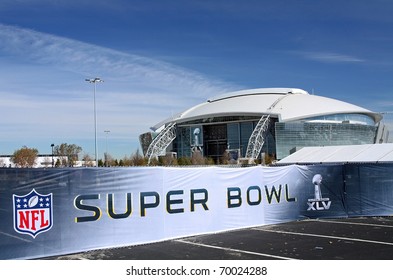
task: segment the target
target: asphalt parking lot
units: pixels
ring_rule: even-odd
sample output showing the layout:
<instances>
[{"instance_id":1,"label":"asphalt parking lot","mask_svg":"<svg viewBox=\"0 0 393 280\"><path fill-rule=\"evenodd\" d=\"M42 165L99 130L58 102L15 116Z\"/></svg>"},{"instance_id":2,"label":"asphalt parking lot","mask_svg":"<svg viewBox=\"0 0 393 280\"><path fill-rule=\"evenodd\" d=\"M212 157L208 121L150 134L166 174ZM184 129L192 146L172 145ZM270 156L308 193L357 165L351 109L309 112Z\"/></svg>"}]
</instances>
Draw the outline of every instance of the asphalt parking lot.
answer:
<instances>
[{"instance_id":1,"label":"asphalt parking lot","mask_svg":"<svg viewBox=\"0 0 393 280\"><path fill-rule=\"evenodd\" d=\"M80 259L99 260L238 260L276 260L285 259L312 260L393 260L393 217L361 217L359 218L337 219L312 219L279 224L256 227L213 234L195 236L143 245L97 250L62 256L57 256L44 259L65 260L76 260Z\"/></svg>"}]
</instances>

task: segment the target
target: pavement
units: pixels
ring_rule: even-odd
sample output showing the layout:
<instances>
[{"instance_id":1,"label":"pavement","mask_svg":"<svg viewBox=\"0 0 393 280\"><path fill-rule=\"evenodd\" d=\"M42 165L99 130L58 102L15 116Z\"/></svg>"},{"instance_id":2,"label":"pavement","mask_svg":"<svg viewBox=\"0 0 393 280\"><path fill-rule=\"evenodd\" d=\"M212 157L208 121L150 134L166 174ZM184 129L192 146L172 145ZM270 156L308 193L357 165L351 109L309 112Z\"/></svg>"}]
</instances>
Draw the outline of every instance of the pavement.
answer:
<instances>
[{"instance_id":1,"label":"pavement","mask_svg":"<svg viewBox=\"0 0 393 280\"><path fill-rule=\"evenodd\" d=\"M393 260L393 217L365 217L341 219L312 219L243 229L214 234L201 235L148 244L90 251L75 254L45 258L47 260L76 260L80 259L99 260L272 260L289 259L312 260Z\"/></svg>"}]
</instances>

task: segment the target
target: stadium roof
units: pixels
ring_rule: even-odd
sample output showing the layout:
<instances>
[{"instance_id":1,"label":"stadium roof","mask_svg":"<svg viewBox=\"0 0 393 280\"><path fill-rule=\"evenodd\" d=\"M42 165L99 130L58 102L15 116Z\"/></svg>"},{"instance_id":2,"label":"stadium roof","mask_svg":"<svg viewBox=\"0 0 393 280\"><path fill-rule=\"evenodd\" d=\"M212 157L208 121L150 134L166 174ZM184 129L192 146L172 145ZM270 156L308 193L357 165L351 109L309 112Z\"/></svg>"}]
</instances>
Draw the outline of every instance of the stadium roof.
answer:
<instances>
[{"instance_id":1,"label":"stadium roof","mask_svg":"<svg viewBox=\"0 0 393 280\"><path fill-rule=\"evenodd\" d=\"M277 165L300 164L320 164L343 163L374 163L393 162L393 143L387 143L385 144L373 144L359 145L337 146L313 147L305 147L277 162Z\"/></svg>"},{"instance_id":2,"label":"stadium roof","mask_svg":"<svg viewBox=\"0 0 393 280\"><path fill-rule=\"evenodd\" d=\"M226 116L260 116L267 114L276 117L281 121L292 121L325 115L356 113L368 115L373 118L376 123L382 119L382 115L370 111L364 108L348 103L334 99L310 94L304 90L293 88L263 88L259 89L255 89L233 92L217 96L209 99L205 102L195 106L179 114L156 125L153 129L157 129L164 124L175 121L178 123L200 119L204 118Z\"/></svg>"}]
</instances>

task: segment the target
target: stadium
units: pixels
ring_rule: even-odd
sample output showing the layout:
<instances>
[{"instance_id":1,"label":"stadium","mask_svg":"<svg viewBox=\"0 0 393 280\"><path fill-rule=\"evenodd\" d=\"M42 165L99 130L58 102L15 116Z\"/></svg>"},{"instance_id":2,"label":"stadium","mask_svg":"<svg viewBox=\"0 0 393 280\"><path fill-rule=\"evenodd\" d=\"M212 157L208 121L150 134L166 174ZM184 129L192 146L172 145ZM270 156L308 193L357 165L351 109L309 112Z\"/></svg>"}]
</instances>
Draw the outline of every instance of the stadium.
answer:
<instances>
[{"instance_id":1,"label":"stadium","mask_svg":"<svg viewBox=\"0 0 393 280\"><path fill-rule=\"evenodd\" d=\"M217 163L226 151L235 161L239 158L246 159L250 162L267 154L277 160L282 159L303 147L386 143L388 139L388 131L382 120L382 115L352 104L334 99L310 94L305 90L294 88L262 88L232 92L214 97L183 112L159 123L152 127L152 131L140 135L140 141L145 155L150 159L169 153L175 154L179 157L190 157L194 151L200 151L204 157L213 158Z\"/></svg>"},{"instance_id":2,"label":"stadium","mask_svg":"<svg viewBox=\"0 0 393 280\"><path fill-rule=\"evenodd\" d=\"M272 166L252 165L236 165L229 168L218 166L183 168L172 166L156 166L145 168L0 168L0 180L5 187L0 192L2 209L1 220L0 259L34 259L77 254L110 248L110 253L99 253L116 259L113 248L128 248L119 251L119 259L161 258L200 259L200 255L222 259L297 259L308 258L312 259L391 258L391 231L383 231L383 227L392 229L392 219L384 219L393 213L393 172L393 144L374 144L386 142L388 134L382 121L382 115L348 103L310 94L301 89L270 88L235 92L212 98L156 125L153 132L141 135L149 159L168 153L175 153L182 158L201 154L220 162L222 154L236 151L241 163L258 159L261 153L273 155L280 160ZM264 244L263 240L274 240L267 246L255 246L246 240ZM350 235L358 225L357 235ZM206 248L194 255L196 248ZM354 251L371 253L346 254ZM347 225L338 230L336 224ZM384 217L375 224L375 217ZM303 242L292 235L302 236ZM154 254L148 256L143 253L150 251ZM365 223L364 217L372 217Z\"/></svg>"}]
</instances>

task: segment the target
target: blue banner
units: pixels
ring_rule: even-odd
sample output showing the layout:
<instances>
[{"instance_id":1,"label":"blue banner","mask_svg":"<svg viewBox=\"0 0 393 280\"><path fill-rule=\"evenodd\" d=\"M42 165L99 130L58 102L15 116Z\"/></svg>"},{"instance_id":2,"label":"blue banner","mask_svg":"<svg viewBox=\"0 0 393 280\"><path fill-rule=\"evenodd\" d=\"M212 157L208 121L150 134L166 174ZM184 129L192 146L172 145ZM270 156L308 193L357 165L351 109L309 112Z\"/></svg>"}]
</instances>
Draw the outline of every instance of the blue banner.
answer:
<instances>
[{"instance_id":1,"label":"blue banner","mask_svg":"<svg viewBox=\"0 0 393 280\"><path fill-rule=\"evenodd\" d=\"M393 211L393 165L389 164L369 165L332 165L232 168L209 167L201 168L176 168L154 167L122 168L10 169L0 168L0 259L29 259L80 252L89 250L154 242L186 236L224 231L246 227L279 223L307 218L321 218L372 215L391 215Z\"/></svg>"}]
</instances>

